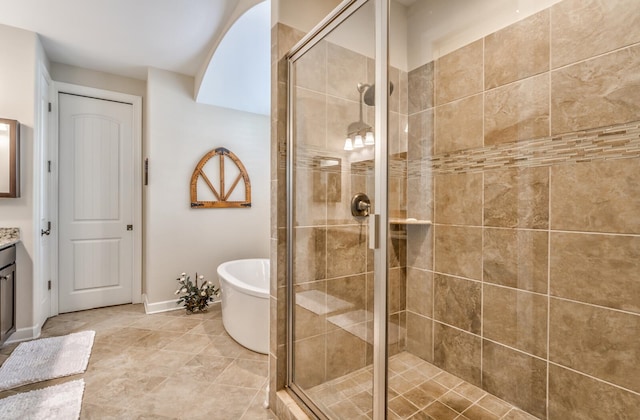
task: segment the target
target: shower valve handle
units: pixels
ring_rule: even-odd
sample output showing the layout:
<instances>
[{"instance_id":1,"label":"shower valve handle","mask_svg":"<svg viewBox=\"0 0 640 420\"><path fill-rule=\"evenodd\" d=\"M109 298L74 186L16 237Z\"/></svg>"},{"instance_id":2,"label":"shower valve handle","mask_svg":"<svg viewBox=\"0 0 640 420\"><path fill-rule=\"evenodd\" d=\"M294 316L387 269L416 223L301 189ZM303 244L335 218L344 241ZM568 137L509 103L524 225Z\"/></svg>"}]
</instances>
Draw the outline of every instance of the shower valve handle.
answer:
<instances>
[{"instance_id":1,"label":"shower valve handle","mask_svg":"<svg viewBox=\"0 0 640 420\"><path fill-rule=\"evenodd\" d=\"M358 193L353 196L351 203L351 212L354 217L365 217L369 216L371 208L370 200L366 194L362 193Z\"/></svg>"}]
</instances>

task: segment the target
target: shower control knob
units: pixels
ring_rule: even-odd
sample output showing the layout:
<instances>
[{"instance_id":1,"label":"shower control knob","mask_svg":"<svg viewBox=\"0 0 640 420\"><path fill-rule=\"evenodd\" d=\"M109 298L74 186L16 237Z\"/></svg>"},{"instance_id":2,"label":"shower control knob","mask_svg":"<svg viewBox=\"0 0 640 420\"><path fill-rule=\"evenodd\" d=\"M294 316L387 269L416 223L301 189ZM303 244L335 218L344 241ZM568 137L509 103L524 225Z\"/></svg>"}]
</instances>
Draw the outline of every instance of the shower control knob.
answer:
<instances>
[{"instance_id":1,"label":"shower control knob","mask_svg":"<svg viewBox=\"0 0 640 420\"><path fill-rule=\"evenodd\" d=\"M370 200L366 194L362 193L356 193L353 197L351 201L351 214L355 217L365 217L369 216L371 208Z\"/></svg>"}]
</instances>

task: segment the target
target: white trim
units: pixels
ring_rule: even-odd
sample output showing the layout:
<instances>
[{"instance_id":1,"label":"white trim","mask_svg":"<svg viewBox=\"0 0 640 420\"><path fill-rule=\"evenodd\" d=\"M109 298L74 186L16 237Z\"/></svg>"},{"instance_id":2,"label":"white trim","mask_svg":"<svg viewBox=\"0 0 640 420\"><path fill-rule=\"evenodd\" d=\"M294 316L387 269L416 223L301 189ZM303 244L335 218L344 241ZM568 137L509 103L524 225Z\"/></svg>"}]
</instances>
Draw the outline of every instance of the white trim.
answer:
<instances>
[{"instance_id":1,"label":"white trim","mask_svg":"<svg viewBox=\"0 0 640 420\"><path fill-rule=\"evenodd\" d=\"M72 84L54 81L54 94L52 99L54 119L54 141L52 145L51 156L53 162L58 162L59 144L59 136L58 121L59 117L58 100L60 92L91 97L98 99L117 101L131 104L133 108L133 132L134 150L133 154L134 170L134 195L133 274L132 293L131 300L133 304L142 302L142 207L142 98L138 96ZM59 297L58 284L58 238L57 229L54 228L52 238L55 242L55 251L52 257L52 270L55 263L54 279L52 289L52 315L58 314L58 301ZM58 195L59 169L57 165L53 165L52 172L52 181L56 187L52 194L51 200L56 213L51 215L53 225L58 227Z\"/></svg>"},{"instance_id":2,"label":"white trim","mask_svg":"<svg viewBox=\"0 0 640 420\"><path fill-rule=\"evenodd\" d=\"M52 134L51 127L51 114L46 110L42 111L40 99L43 95L41 83L41 76L45 79L48 85L48 90L46 94L47 101L50 102L53 82L44 63L39 60L36 75L35 87L36 86L34 129L34 169L33 174L34 180L33 197L34 205L33 212L34 216L33 225L34 251L34 260L32 282L32 318L37 324L33 328L37 328L39 336L40 328L52 313L51 305L47 308L41 307L43 294L50 293L44 286L43 278L51 276L51 260L49 264L49 273L42 272L44 258L51 258L51 251L54 246L53 240L49 237L49 256L41 255L41 247L42 237L40 233L41 228L40 221L42 215L40 210L42 193L49 185L40 185L42 172L46 171L43 151L45 143L51 143ZM46 133L40 123L45 118L49 119ZM51 202L49 202L49 214L51 211Z\"/></svg>"},{"instance_id":3,"label":"white trim","mask_svg":"<svg viewBox=\"0 0 640 420\"><path fill-rule=\"evenodd\" d=\"M37 323L36 325L29 327L17 329L9 338L4 344L3 346L5 346L13 343L17 343L38 338L40 337L42 325Z\"/></svg>"},{"instance_id":4,"label":"white trim","mask_svg":"<svg viewBox=\"0 0 640 420\"><path fill-rule=\"evenodd\" d=\"M157 302L149 303L147 294L143 294L143 298L145 310L145 314L153 314L157 313L166 312L186 309L182 305L177 303L177 299L166 301ZM221 303L221 299L216 299L209 304L213 305Z\"/></svg>"},{"instance_id":5,"label":"white trim","mask_svg":"<svg viewBox=\"0 0 640 420\"><path fill-rule=\"evenodd\" d=\"M166 301L156 302L152 303L148 302L148 298L145 293L143 296L145 311L146 314L152 314L177 310L184 309L182 306L178 306L177 299Z\"/></svg>"}]
</instances>

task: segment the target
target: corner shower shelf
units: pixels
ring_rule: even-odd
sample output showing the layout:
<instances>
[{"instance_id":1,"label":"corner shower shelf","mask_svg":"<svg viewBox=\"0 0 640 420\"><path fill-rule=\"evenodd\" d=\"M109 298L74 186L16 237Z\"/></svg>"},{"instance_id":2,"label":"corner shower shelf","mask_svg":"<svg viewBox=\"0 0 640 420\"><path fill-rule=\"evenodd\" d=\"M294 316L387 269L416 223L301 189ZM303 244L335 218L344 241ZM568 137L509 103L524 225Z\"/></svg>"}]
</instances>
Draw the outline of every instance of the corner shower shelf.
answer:
<instances>
[{"instance_id":1,"label":"corner shower shelf","mask_svg":"<svg viewBox=\"0 0 640 420\"><path fill-rule=\"evenodd\" d=\"M390 224L405 225L430 225L433 223L429 220L421 220L410 218L390 218L389 221Z\"/></svg>"}]
</instances>

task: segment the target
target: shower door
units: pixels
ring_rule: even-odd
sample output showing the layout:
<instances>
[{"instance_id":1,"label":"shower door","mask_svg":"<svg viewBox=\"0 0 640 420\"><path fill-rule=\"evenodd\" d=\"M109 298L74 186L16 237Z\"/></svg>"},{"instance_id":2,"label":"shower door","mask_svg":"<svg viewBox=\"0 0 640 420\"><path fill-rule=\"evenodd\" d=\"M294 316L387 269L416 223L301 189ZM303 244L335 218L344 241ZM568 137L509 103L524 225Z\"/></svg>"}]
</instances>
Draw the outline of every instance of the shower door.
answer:
<instances>
[{"instance_id":1,"label":"shower door","mask_svg":"<svg viewBox=\"0 0 640 420\"><path fill-rule=\"evenodd\" d=\"M386 316L387 248L386 223L380 222L387 219L386 178L386 99L374 86L387 84L386 64L376 60L376 18L386 13L385 1L344 1L338 11L296 47L289 57L288 230L289 346L289 386L318 416L338 419L373 418L376 404L375 418L384 418L386 385L384 371L386 363Z\"/></svg>"}]
</instances>

